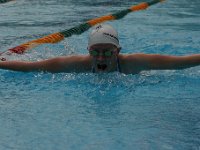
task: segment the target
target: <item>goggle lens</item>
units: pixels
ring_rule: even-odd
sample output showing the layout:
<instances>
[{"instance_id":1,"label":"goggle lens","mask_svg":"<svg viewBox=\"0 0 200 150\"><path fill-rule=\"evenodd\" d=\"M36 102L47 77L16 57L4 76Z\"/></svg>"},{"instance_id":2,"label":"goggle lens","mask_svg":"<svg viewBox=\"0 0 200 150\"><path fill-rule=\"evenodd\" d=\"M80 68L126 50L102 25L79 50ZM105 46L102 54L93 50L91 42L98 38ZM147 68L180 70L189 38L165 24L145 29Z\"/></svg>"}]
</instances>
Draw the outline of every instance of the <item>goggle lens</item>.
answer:
<instances>
[{"instance_id":1,"label":"goggle lens","mask_svg":"<svg viewBox=\"0 0 200 150\"><path fill-rule=\"evenodd\" d=\"M106 51L102 53L95 50L91 50L90 53L90 55L95 56L100 56L101 55L107 57L111 57L113 55L113 51Z\"/></svg>"},{"instance_id":2,"label":"goggle lens","mask_svg":"<svg viewBox=\"0 0 200 150\"><path fill-rule=\"evenodd\" d=\"M104 51L104 56L109 57L111 57L113 53L112 51L106 51L105 53Z\"/></svg>"},{"instance_id":3,"label":"goggle lens","mask_svg":"<svg viewBox=\"0 0 200 150\"><path fill-rule=\"evenodd\" d=\"M97 51L93 50L91 52L90 50L90 55L94 56L98 56L99 54Z\"/></svg>"}]
</instances>

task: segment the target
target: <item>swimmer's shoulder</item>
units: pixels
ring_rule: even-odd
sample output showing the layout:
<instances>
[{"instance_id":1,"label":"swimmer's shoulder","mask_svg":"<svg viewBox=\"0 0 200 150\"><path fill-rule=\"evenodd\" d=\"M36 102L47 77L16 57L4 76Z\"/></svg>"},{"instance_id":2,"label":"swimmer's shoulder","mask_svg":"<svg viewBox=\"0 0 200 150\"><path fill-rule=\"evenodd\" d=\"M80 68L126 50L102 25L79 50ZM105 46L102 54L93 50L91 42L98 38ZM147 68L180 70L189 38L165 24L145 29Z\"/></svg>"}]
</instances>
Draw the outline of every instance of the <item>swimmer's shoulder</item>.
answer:
<instances>
[{"instance_id":1,"label":"swimmer's shoulder","mask_svg":"<svg viewBox=\"0 0 200 150\"><path fill-rule=\"evenodd\" d=\"M68 56L62 56L55 58L57 63L61 67L63 71L70 72L86 72L91 71L91 63L92 61L90 56L88 55L70 55Z\"/></svg>"},{"instance_id":2,"label":"swimmer's shoulder","mask_svg":"<svg viewBox=\"0 0 200 150\"><path fill-rule=\"evenodd\" d=\"M90 68L92 61L92 59L90 55L70 55L68 56L63 56L58 59L60 59L59 61L65 64L71 64L81 66L89 66Z\"/></svg>"},{"instance_id":3,"label":"swimmer's shoulder","mask_svg":"<svg viewBox=\"0 0 200 150\"><path fill-rule=\"evenodd\" d=\"M120 62L127 63L132 62L136 62L140 59L145 55L147 54L141 53L135 53L133 54L119 54L118 58L122 61Z\"/></svg>"},{"instance_id":4,"label":"swimmer's shoulder","mask_svg":"<svg viewBox=\"0 0 200 150\"><path fill-rule=\"evenodd\" d=\"M122 70L122 72L129 74L129 73L134 74L136 74L143 70L142 67L143 69L142 65L143 67L143 63L141 58L145 55L147 54L140 53L136 53L134 54L119 54L119 57L118 55L119 60Z\"/></svg>"},{"instance_id":5,"label":"swimmer's shoulder","mask_svg":"<svg viewBox=\"0 0 200 150\"><path fill-rule=\"evenodd\" d=\"M81 63L86 62L91 62L92 60L91 56L87 55L69 55L67 56L63 56L57 57L58 60L63 61L78 62L76 63L81 62L83 62Z\"/></svg>"}]
</instances>

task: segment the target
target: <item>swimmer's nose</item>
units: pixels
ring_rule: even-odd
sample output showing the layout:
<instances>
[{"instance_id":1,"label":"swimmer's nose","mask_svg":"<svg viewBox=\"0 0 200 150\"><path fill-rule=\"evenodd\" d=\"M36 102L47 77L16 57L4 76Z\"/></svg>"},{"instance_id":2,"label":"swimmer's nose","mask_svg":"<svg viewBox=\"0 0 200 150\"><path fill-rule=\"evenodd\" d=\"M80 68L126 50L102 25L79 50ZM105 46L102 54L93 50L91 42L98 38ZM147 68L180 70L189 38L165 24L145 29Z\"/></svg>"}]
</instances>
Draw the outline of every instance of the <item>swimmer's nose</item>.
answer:
<instances>
[{"instance_id":1,"label":"swimmer's nose","mask_svg":"<svg viewBox=\"0 0 200 150\"><path fill-rule=\"evenodd\" d=\"M97 57L97 60L101 61L105 60L105 56L103 56L103 53L99 53L101 54Z\"/></svg>"}]
</instances>

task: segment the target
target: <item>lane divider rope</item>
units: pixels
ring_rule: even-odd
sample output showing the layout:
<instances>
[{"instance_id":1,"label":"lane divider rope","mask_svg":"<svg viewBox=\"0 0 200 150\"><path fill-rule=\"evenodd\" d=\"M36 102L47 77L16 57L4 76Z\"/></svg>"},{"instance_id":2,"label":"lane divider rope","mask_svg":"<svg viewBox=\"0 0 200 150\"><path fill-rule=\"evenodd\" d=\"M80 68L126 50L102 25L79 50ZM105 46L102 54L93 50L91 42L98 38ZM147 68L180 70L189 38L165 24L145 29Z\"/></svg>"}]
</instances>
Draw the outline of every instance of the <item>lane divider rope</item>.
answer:
<instances>
[{"instance_id":1,"label":"lane divider rope","mask_svg":"<svg viewBox=\"0 0 200 150\"><path fill-rule=\"evenodd\" d=\"M5 55L10 55L13 53L22 54L26 51L42 44L51 43L57 43L61 41L65 38L69 37L75 34L79 35L80 34L86 31L93 26L97 24L102 23L108 21L121 19L129 13L137 11L143 10L154 4L165 1L166 0L153 0L149 2L143 2L137 5L131 6L130 8L119 11L115 13L97 18L92 19L86 22L72 28L64 30L63 31L51 34L35 40L30 41L15 47L11 48L6 51L0 53L0 56L4 54ZM4 61L7 60L3 57L0 57L0 60Z\"/></svg>"}]
</instances>

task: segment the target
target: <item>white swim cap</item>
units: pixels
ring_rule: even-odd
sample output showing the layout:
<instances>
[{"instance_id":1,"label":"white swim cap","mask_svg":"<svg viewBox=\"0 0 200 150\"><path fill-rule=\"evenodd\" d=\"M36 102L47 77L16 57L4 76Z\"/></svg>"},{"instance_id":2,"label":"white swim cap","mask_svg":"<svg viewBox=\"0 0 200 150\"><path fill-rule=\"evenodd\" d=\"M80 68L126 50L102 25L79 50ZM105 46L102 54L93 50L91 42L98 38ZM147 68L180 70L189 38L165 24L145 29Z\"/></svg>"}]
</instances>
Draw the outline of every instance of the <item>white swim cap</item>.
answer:
<instances>
[{"instance_id":1,"label":"white swim cap","mask_svg":"<svg viewBox=\"0 0 200 150\"><path fill-rule=\"evenodd\" d=\"M94 27L94 28L91 32L89 36L88 47L89 49L92 45L104 43L109 43L114 45L119 48L120 47L118 38L118 34L116 30L111 26L106 24L99 24Z\"/></svg>"}]
</instances>

